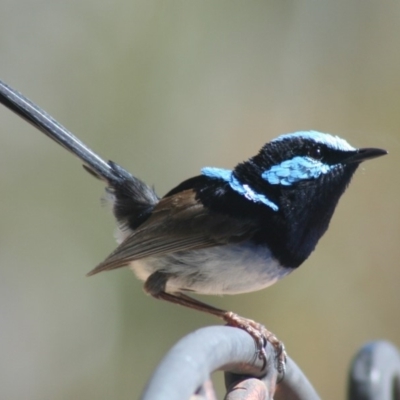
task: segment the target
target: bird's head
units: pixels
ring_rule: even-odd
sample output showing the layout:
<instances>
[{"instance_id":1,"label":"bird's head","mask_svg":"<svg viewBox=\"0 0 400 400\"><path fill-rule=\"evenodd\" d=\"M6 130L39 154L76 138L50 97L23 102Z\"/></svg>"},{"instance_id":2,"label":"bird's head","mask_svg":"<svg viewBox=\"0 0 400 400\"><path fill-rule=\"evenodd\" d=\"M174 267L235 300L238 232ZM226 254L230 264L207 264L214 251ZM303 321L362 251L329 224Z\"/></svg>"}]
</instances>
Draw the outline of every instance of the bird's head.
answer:
<instances>
[{"instance_id":1,"label":"bird's head","mask_svg":"<svg viewBox=\"0 0 400 400\"><path fill-rule=\"evenodd\" d=\"M301 207L293 196L294 192L303 193L301 198L307 202L308 207L320 199L324 199L328 195L338 199L349 183L353 174L362 161L387 154L385 150L373 148L364 148L358 149L353 147L343 139L333 135L312 131L304 131L283 135L264 145L258 154L247 161L239 164L234 170L233 174L242 185L247 185L256 193L265 195L276 207L275 211L279 211L283 205L282 201L289 202L291 206ZM291 197L287 199L287 193L291 193ZM331 192L337 192L336 196ZM307 198L302 197L307 194Z\"/></svg>"},{"instance_id":2,"label":"bird's head","mask_svg":"<svg viewBox=\"0 0 400 400\"><path fill-rule=\"evenodd\" d=\"M301 248L308 254L313 250L318 240L326 230L338 201L348 185L352 176L361 162L387 154L385 150L373 148L355 148L339 137L314 131L305 131L280 136L263 146L259 153L247 161L237 165L233 172L233 176L243 187L248 188L254 196L259 195L266 199L265 205L273 211L286 233L285 238L289 246Z\"/></svg>"}]
</instances>

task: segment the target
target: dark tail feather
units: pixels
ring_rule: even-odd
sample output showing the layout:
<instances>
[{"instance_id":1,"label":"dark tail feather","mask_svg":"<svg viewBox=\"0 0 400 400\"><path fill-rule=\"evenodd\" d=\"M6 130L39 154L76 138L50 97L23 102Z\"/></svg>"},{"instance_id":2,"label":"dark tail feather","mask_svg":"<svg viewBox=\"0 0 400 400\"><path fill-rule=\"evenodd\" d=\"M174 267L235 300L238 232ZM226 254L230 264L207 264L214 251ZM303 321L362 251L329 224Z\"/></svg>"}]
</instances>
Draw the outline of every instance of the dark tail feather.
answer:
<instances>
[{"instance_id":1,"label":"dark tail feather","mask_svg":"<svg viewBox=\"0 0 400 400\"><path fill-rule=\"evenodd\" d=\"M104 160L91 150L82 142L43 110L34 104L20 93L10 87L0 80L0 102L19 116L24 119L42 132L47 136L78 157L83 161L87 168L91 170L95 175L106 181L112 186L122 184L121 179L126 180L129 173L120 167L118 173Z\"/></svg>"},{"instance_id":2,"label":"dark tail feather","mask_svg":"<svg viewBox=\"0 0 400 400\"><path fill-rule=\"evenodd\" d=\"M149 214L154 206L159 200L153 189L137 178L133 176L123 168L117 164L111 161L105 161L90 149L70 132L39 107L34 104L20 93L10 87L0 80L0 102L19 116L24 119L60 145L75 155L83 161L85 169L95 176L101 179L107 183L111 192L115 195L114 213L120 224L131 227L140 224Z\"/></svg>"}]
</instances>

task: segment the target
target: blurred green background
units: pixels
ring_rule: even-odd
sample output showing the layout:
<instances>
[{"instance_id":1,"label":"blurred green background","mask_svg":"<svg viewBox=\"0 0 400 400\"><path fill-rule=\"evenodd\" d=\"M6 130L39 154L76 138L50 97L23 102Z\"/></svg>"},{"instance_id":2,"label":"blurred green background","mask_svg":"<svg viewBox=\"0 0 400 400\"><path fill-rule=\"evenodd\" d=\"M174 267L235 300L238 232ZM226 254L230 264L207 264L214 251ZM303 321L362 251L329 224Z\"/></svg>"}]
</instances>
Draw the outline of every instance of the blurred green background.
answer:
<instances>
[{"instance_id":1,"label":"blurred green background","mask_svg":"<svg viewBox=\"0 0 400 400\"><path fill-rule=\"evenodd\" d=\"M310 259L292 275L265 291L223 298L201 297L205 301L263 322L284 341L291 357L299 364L324 399L344 398L347 371L353 353L368 340L385 338L400 346L399 196L400 108L400 3L391 1L210 1L2 0L0 7L0 77L41 106L96 151L154 185L160 195L184 179L198 173L201 166L231 167L255 153L264 143L282 133L312 129L338 134L356 146L388 148L390 156L362 165L338 207L329 230ZM0 107L0 399L137 399L149 376L167 350L181 337L200 327L220 323L211 317L153 300L142 292L142 285L127 268L88 279L84 275L115 247L113 216L99 205L103 185L85 173L75 158L4 108ZM221 393L221 373L215 377Z\"/></svg>"}]
</instances>

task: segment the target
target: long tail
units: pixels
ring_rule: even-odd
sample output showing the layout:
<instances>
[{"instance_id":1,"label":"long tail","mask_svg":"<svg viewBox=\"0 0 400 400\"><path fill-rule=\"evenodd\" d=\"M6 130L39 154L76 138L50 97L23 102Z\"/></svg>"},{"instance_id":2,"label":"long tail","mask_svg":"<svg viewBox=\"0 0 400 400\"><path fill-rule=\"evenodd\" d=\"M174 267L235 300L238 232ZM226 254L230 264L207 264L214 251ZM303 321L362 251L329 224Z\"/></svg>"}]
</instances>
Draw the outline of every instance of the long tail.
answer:
<instances>
[{"instance_id":1,"label":"long tail","mask_svg":"<svg viewBox=\"0 0 400 400\"><path fill-rule=\"evenodd\" d=\"M64 127L43 110L34 104L20 93L10 87L0 80L0 102L19 116L24 119L42 132L47 136L78 157L83 161L85 165L99 177L108 182L112 187L122 183L120 174L126 172L127 175L131 175L120 167L117 174L111 165L96 154Z\"/></svg>"},{"instance_id":2,"label":"long tail","mask_svg":"<svg viewBox=\"0 0 400 400\"><path fill-rule=\"evenodd\" d=\"M0 80L0 102L19 116L31 124L53 140L82 160L87 170L97 177L106 182L112 193L115 197L114 208L114 213L121 226L127 225L134 229L151 211L154 206L159 200L153 189L114 162L104 160L90 149L70 132L39 107L34 104L20 93L9 86Z\"/></svg>"}]
</instances>

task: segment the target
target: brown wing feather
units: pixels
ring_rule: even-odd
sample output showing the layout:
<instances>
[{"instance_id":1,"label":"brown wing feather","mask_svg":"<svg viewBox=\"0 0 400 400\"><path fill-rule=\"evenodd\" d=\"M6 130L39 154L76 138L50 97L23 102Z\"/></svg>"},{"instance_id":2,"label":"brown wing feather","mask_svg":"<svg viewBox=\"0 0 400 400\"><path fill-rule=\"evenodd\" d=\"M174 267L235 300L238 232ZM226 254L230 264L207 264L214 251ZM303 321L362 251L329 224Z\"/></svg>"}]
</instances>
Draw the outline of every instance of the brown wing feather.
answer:
<instances>
[{"instance_id":1,"label":"brown wing feather","mask_svg":"<svg viewBox=\"0 0 400 400\"><path fill-rule=\"evenodd\" d=\"M161 199L154 209L150 217L136 230L128 237L101 263L87 274L92 275L105 270L115 269L127 265L132 261L147 257L180 251L198 249L245 240L254 230L254 221L239 221L231 217L213 214L198 201L193 190L186 190L171 196Z\"/></svg>"}]
</instances>

